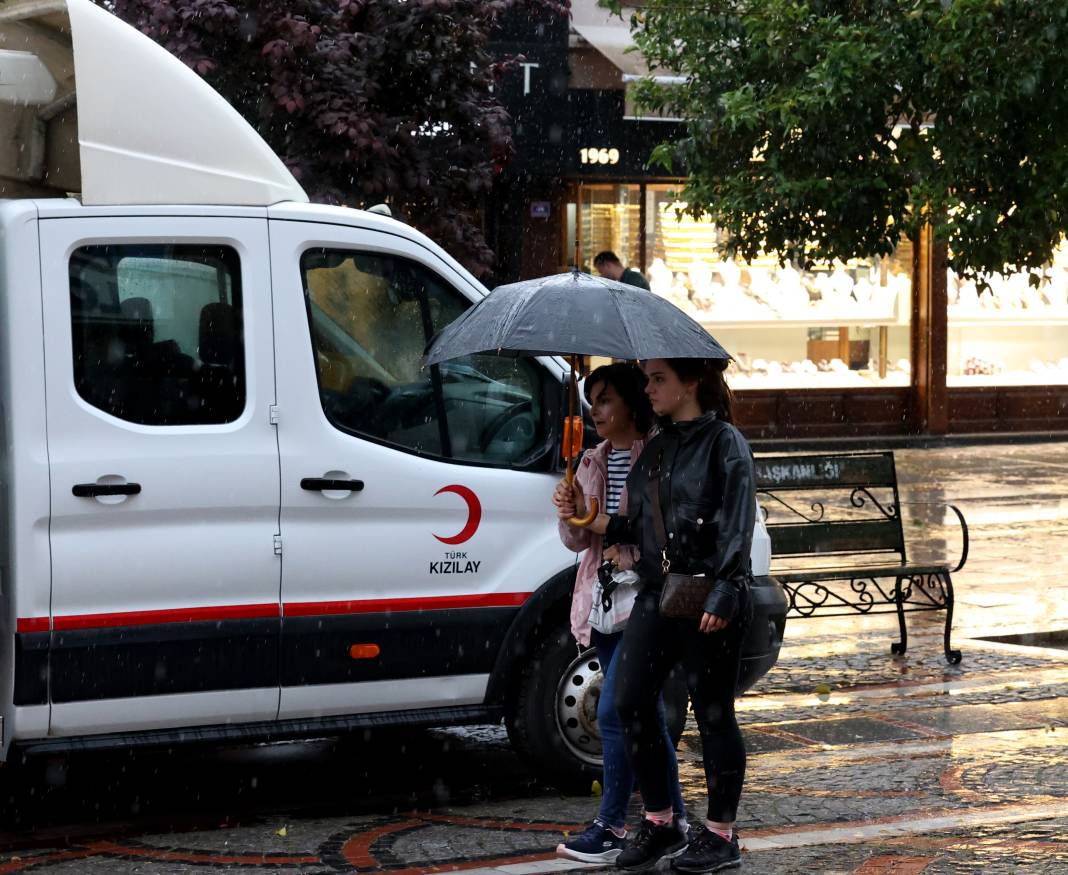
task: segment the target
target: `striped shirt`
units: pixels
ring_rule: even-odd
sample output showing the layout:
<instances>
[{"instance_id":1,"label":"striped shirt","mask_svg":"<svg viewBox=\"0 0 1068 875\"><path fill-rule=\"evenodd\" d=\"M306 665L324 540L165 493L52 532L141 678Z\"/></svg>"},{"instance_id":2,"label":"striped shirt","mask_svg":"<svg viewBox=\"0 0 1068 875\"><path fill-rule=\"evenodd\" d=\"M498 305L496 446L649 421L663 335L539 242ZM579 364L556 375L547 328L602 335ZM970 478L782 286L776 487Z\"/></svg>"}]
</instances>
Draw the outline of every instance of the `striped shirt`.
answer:
<instances>
[{"instance_id":1,"label":"striped shirt","mask_svg":"<svg viewBox=\"0 0 1068 875\"><path fill-rule=\"evenodd\" d=\"M618 512L622 493L631 464L631 452L630 448L618 450L613 448L609 452L607 461L606 512L613 515Z\"/></svg>"}]
</instances>

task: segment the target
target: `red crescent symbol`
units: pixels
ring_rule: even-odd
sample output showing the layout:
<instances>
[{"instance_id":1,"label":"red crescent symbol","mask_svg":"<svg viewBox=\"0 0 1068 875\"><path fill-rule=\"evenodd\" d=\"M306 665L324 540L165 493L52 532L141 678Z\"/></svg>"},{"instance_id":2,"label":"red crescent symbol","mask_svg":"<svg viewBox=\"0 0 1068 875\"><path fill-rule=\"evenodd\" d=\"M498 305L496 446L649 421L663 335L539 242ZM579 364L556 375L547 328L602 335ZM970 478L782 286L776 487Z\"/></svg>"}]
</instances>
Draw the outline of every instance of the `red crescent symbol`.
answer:
<instances>
[{"instance_id":1,"label":"red crescent symbol","mask_svg":"<svg viewBox=\"0 0 1068 875\"><path fill-rule=\"evenodd\" d=\"M468 519L462 530L456 535L449 537L443 537L436 534L433 536L442 543L450 545L456 545L464 543L474 536L481 522L482 510L480 502L477 496L470 488L460 485L449 485L438 490L434 495L439 495L443 493L452 493L458 495L466 502L468 509Z\"/></svg>"}]
</instances>

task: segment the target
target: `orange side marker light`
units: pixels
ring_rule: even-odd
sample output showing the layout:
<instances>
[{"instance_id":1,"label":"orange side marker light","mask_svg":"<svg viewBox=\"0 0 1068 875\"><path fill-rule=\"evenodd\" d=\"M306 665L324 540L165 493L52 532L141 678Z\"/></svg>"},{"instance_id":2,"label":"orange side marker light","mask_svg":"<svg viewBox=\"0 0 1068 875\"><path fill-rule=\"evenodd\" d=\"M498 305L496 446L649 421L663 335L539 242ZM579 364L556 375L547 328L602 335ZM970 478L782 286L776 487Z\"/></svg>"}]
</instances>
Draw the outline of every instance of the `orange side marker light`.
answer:
<instances>
[{"instance_id":1,"label":"orange side marker light","mask_svg":"<svg viewBox=\"0 0 1068 875\"><path fill-rule=\"evenodd\" d=\"M380 656L380 647L376 644L352 644L349 649L349 654L352 659L372 659Z\"/></svg>"}]
</instances>

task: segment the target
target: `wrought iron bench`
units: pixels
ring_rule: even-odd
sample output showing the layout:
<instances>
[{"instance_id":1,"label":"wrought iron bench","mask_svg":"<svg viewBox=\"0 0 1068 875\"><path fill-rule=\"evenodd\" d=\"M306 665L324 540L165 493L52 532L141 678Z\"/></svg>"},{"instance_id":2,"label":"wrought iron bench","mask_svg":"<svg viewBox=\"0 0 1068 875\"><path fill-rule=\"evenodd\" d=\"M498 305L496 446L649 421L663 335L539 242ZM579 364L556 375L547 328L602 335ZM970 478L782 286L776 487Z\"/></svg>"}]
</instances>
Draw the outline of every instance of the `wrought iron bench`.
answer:
<instances>
[{"instance_id":1,"label":"wrought iron bench","mask_svg":"<svg viewBox=\"0 0 1068 875\"><path fill-rule=\"evenodd\" d=\"M908 562L893 452L839 454L764 456L756 458L756 489L772 542L773 574L785 588L789 603L787 617L800 618L862 614L897 613L901 639L890 646L893 653L904 654L908 645L906 612L945 611L944 654L950 664L960 663L961 651L950 648L954 598L951 575L963 569L968 553L968 528L962 512L955 505L947 505L958 517L963 535L962 555L956 566Z\"/></svg>"}]
</instances>

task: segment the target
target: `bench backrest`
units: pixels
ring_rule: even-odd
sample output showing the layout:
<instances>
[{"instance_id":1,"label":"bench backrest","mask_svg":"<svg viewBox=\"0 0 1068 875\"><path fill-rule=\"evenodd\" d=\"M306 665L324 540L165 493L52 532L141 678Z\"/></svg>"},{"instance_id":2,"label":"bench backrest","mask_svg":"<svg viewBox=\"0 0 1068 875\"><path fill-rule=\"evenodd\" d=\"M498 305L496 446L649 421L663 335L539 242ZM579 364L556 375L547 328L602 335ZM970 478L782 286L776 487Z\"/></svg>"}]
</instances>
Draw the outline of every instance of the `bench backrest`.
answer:
<instances>
[{"instance_id":1,"label":"bench backrest","mask_svg":"<svg viewBox=\"0 0 1068 875\"><path fill-rule=\"evenodd\" d=\"M870 452L866 453L763 456L755 458L757 498L765 513L774 559L820 556L839 557L851 564L866 556L865 564L877 564L881 556L884 563L893 553L896 561L906 562L906 556L893 452Z\"/></svg>"}]
</instances>

